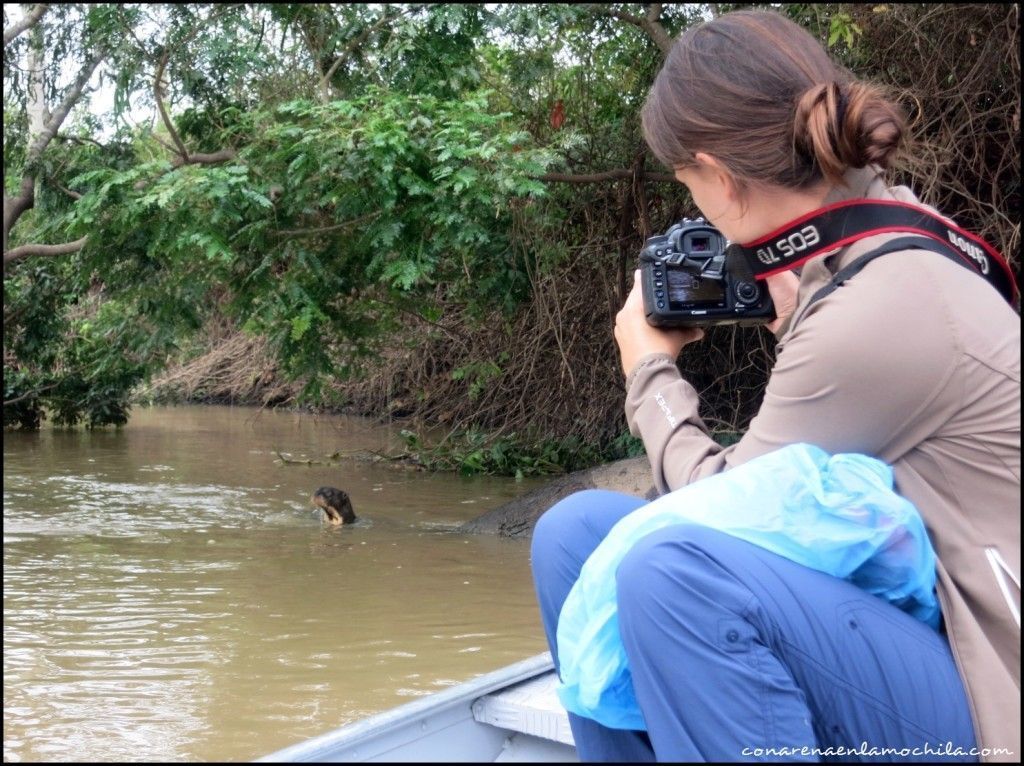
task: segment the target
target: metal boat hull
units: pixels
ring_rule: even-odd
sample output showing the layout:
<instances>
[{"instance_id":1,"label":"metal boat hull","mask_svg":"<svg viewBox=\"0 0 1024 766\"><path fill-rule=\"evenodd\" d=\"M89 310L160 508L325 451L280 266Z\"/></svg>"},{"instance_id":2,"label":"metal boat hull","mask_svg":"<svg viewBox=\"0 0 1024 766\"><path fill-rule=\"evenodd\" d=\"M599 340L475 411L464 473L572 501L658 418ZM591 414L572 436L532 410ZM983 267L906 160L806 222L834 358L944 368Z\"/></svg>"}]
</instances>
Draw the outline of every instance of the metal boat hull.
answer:
<instances>
[{"instance_id":1,"label":"metal boat hull","mask_svg":"<svg viewBox=\"0 0 1024 766\"><path fill-rule=\"evenodd\" d=\"M501 669L451 688L414 701L260 758L258 762L529 762L579 761L565 714L554 692L556 680L550 655L546 653Z\"/></svg>"}]
</instances>

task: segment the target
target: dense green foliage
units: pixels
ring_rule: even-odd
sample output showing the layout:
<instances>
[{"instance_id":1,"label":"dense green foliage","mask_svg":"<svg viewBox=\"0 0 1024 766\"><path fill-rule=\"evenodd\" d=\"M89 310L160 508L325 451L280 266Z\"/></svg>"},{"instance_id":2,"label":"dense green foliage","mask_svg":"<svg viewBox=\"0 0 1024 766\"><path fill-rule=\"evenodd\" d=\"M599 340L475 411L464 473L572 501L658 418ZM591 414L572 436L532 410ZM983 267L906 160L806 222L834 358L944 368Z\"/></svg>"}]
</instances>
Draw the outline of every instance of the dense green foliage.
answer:
<instances>
[{"instance_id":1,"label":"dense green foliage","mask_svg":"<svg viewBox=\"0 0 1024 766\"><path fill-rule=\"evenodd\" d=\"M443 287L444 299L473 306L503 303L510 309L527 294L506 235L510 220L523 198L543 192L543 185L529 177L550 165L552 153L522 148L530 136L508 126L508 115L489 109L487 92L476 92L457 102L372 90L360 99L318 103L306 100L285 102L271 109L237 113L222 133L240 147L232 161L214 167L186 166L172 173L161 159L124 170L96 169L70 180L84 195L69 226L72 235L89 234L98 244L85 247L94 269L122 277L106 283L133 296L156 327L165 328L203 304L210 291L231 286L222 310L245 321L246 329L270 337L287 372L296 375L330 372L339 352L362 353L366 338L401 329L394 321L396 311L432 310L423 298Z\"/></svg>"},{"instance_id":2,"label":"dense green foliage","mask_svg":"<svg viewBox=\"0 0 1024 766\"><path fill-rule=\"evenodd\" d=\"M25 260L5 275L5 403L5 424L37 425L44 406L58 423L123 423L131 388L159 366L178 341L217 310L270 338L287 375L307 377L309 394L315 398L321 373L335 373L349 355L367 352L366 340L400 329L395 317L405 310L436 316L438 299L474 306L500 304L510 311L529 291L507 236L511 218L530 219L526 198L545 192L536 176L556 160L554 150L542 150L481 84L472 49L484 32L481 7L457 7L374 11L365 6L341 8L342 19L324 6L213 7L160 6L167 29L142 39L127 27L145 16L140 6L96 17L91 10L59 14L45 27L44 56L51 39L65 40L71 27L98 25L135 52L116 73L115 119L146 95L146 77L154 66L179 79L160 88L162 97L189 104L174 117L174 130L131 130L123 121L107 144L91 143L96 119L82 110L73 133L87 140L55 142L41 162L35 206L14 231L11 243L88 239L81 251L55 260ZM372 78L366 64L335 68L332 98L317 98L316 70L293 69L315 54L331 61L345 33L354 41L380 21L375 12L396 17ZM6 193L13 195L20 170L18 153L29 142L24 122L5 124ZM185 162L163 148L180 141L192 152L231 150L224 162ZM275 56L268 25L278 25L281 48L292 46L291 56ZM24 96L28 87L11 66L12 88ZM81 41L80 55L89 55L90 43Z\"/></svg>"},{"instance_id":3,"label":"dense green foliage","mask_svg":"<svg viewBox=\"0 0 1024 766\"><path fill-rule=\"evenodd\" d=\"M661 43L695 21L737 6L677 5L598 4L584 5L64 4L50 7L37 23L5 44L4 425L37 428L45 415L58 425L125 423L134 390L194 346L201 328L220 321L263 340L282 380L296 382L298 404L358 406L365 412L417 415L423 424L453 427L428 461L435 467L532 474L638 453L639 443L625 432L611 326L642 238L694 209L681 187L658 178L640 136L637 114L662 58ZM897 85L904 62L890 57L894 35L918 22L954 28L954 18L923 7L792 4L778 7L809 28L845 62ZM709 422L726 437L743 427L755 408L772 355L762 339L721 332L690 373L710 402ZM994 190L1019 188L1019 166L983 157L948 171L967 185L973 172ZM990 215L969 222L1013 250L1020 232L1012 196L995 198ZM989 132L1009 129L999 96L1019 78L1019 57L994 66ZM982 6L974 33L1016 49L1018 33L997 6ZM50 121L67 98L71 110L39 153L33 111ZM79 242L78 248L6 258L27 245ZM30 11L5 9L5 32ZM345 382L363 379L377 394L359 395ZM41 90L32 86L31 61L42 62ZM430 450L412 428L409 443L423 456ZM93 87L72 98L80 72ZM8 202L30 201L11 222ZM611 170L620 175L590 182L585 176ZM112 108L97 107L103 92L112 96Z\"/></svg>"}]
</instances>

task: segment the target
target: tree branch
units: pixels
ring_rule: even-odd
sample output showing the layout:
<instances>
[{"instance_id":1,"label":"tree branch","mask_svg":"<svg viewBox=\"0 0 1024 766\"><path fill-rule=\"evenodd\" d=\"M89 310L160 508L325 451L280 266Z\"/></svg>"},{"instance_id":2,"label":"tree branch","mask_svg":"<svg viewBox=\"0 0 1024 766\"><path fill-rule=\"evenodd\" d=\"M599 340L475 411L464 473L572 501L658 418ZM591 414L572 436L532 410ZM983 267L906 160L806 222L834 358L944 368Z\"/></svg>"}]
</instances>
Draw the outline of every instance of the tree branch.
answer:
<instances>
[{"instance_id":1,"label":"tree branch","mask_svg":"<svg viewBox=\"0 0 1024 766\"><path fill-rule=\"evenodd\" d=\"M278 236L299 236L317 234L338 230L360 223L370 220L380 215L383 211L377 210L351 220L330 226L287 230L278 230L270 232Z\"/></svg>"},{"instance_id":2,"label":"tree branch","mask_svg":"<svg viewBox=\"0 0 1024 766\"><path fill-rule=\"evenodd\" d=\"M4 44L5 48L11 42L24 32L36 25L48 9L50 5L40 3L33 6L23 18L4 30Z\"/></svg>"},{"instance_id":3,"label":"tree branch","mask_svg":"<svg viewBox=\"0 0 1024 766\"><path fill-rule=\"evenodd\" d=\"M9 400L3 401L3 406L11 405L38 395L48 390L55 388L59 384L55 383L35 390Z\"/></svg>"},{"instance_id":4,"label":"tree branch","mask_svg":"<svg viewBox=\"0 0 1024 766\"><path fill-rule=\"evenodd\" d=\"M88 137L83 137L67 135L68 134L56 133L55 138L66 141L70 141L79 144L91 143L102 149L106 148L102 143L95 139Z\"/></svg>"},{"instance_id":5,"label":"tree branch","mask_svg":"<svg viewBox=\"0 0 1024 766\"><path fill-rule=\"evenodd\" d=\"M9 261L7 247L11 230L21 215L34 206L34 196L35 174L32 166L55 136L71 109L81 96L93 73L105 56L104 52L98 52L81 70L78 77L66 94L61 103L46 121L41 132L35 138L26 151L24 166L27 170L23 175L18 195L14 197L4 196L3 213L3 248L5 252L4 267Z\"/></svg>"},{"instance_id":6,"label":"tree branch","mask_svg":"<svg viewBox=\"0 0 1024 766\"><path fill-rule=\"evenodd\" d=\"M22 178L18 195L14 197L8 197L5 193L3 204L3 246L6 250L9 233L15 223L21 215L34 205L34 191L35 179L33 175L25 174Z\"/></svg>"},{"instance_id":7,"label":"tree branch","mask_svg":"<svg viewBox=\"0 0 1024 766\"><path fill-rule=\"evenodd\" d=\"M390 16L385 8L383 15L373 24L367 27L347 43L345 47L322 77L318 85L323 100L327 100L330 77L334 75L338 68L355 50L361 46L372 33L387 23L395 20L398 16ZM401 11L398 15L402 15Z\"/></svg>"},{"instance_id":8,"label":"tree branch","mask_svg":"<svg viewBox=\"0 0 1024 766\"><path fill-rule=\"evenodd\" d=\"M214 164L231 160L238 155L234 148L229 147L212 153L190 153L186 158L177 153L171 161L171 166L170 170L159 173L152 178L139 180L133 186L134 191L140 191L146 188L156 178L161 177L167 173L187 165L195 164L200 165ZM161 141L166 147L167 143Z\"/></svg>"},{"instance_id":9,"label":"tree branch","mask_svg":"<svg viewBox=\"0 0 1024 766\"><path fill-rule=\"evenodd\" d=\"M81 199L83 195L64 186L52 176L47 178L55 187L67 195L76 200Z\"/></svg>"},{"instance_id":10,"label":"tree branch","mask_svg":"<svg viewBox=\"0 0 1024 766\"><path fill-rule=\"evenodd\" d=\"M187 164L213 164L230 160L235 158L238 155L235 149L228 147L212 153L204 153L198 152L189 154L187 158L175 157L171 163L173 168L177 168Z\"/></svg>"},{"instance_id":11,"label":"tree branch","mask_svg":"<svg viewBox=\"0 0 1024 766\"><path fill-rule=\"evenodd\" d=\"M80 99L85 88L96 69L106 56L105 52L101 51L94 54L93 58L88 61L56 110L52 112L43 129L30 146L26 153L25 166L29 165L39 157L49 143L53 139L75 103Z\"/></svg>"},{"instance_id":12,"label":"tree branch","mask_svg":"<svg viewBox=\"0 0 1024 766\"><path fill-rule=\"evenodd\" d=\"M392 301L381 298L372 298L373 301L389 307L435 327L461 343L467 347L469 343L469 338L464 334L452 328L447 327L439 323L425 317L415 311L403 307Z\"/></svg>"},{"instance_id":13,"label":"tree branch","mask_svg":"<svg viewBox=\"0 0 1024 766\"><path fill-rule=\"evenodd\" d=\"M672 47L673 41L664 26L660 23L660 19L662 8L662 4L658 3L651 3L646 14L639 27L646 32L660 49L663 55L667 57Z\"/></svg>"},{"instance_id":14,"label":"tree branch","mask_svg":"<svg viewBox=\"0 0 1024 766\"><path fill-rule=\"evenodd\" d=\"M163 75L173 47L169 46L164 48L154 76L154 94L160 116L174 143L176 150L182 161L174 165L177 167L183 164L203 163L220 160L193 159L177 131L163 101ZM195 26L189 34L175 44L180 47L191 41L205 26L225 13L243 6L239 4L225 4ZM233 158L233 150L228 149L217 152L212 155L194 155L198 157L206 157L219 155L225 152L230 151Z\"/></svg>"},{"instance_id":15,"label":"tree branch","mask_svg":"<svg viewBox=\"0 0 1024 766\"><path fill-rule=\"evenodd\" d=\"M660 18L663 7L661 3L650 3L644 17L640 17L625 11L605 6L595 5L589 6L589 10L598 15L602 15L619 19L639 28L645 32L659 48L664 56L668 55L673 43L671 36L660 22Z\"/></svg>"},{"instance_id":16,"label":"tree branch","mask_svg":"<svg viewBox=\"0 0 1024 766\"><path fill-rule=\"evenodd\" d=\"M154 132L150 135L162 146L167 149L173 154L177 155L177 151L176 147L171 144Z\"/></svg>"},{"instance_id":17,"label":"tree branch","mask_svg":"<svg viewBox=\"0 0 1024 766\"><path fill-rule=\"evenodd\" d=\"M165 49L156 69L154 79L153 91L160 116L174 144L183 164L189 163L189 153L187 148L177 132L163 101L163 88L162 84L163 74L169 57L170 49Z\"/></svg>"},{"instance_id":18,"label":"tree branch","mask_svg":"<svg viewBox=\"0 0 1024 766\"><path fill-rule=\"evenodd\" d=\"M19 246L5 252L3 256L3 262L5 271L9 264L30 256L44 256L49 257L68 254L78 251L85 245L89 235L87 235L75 241L56 245L36 244L27 244Z\"/></svg>"}]
</instances>

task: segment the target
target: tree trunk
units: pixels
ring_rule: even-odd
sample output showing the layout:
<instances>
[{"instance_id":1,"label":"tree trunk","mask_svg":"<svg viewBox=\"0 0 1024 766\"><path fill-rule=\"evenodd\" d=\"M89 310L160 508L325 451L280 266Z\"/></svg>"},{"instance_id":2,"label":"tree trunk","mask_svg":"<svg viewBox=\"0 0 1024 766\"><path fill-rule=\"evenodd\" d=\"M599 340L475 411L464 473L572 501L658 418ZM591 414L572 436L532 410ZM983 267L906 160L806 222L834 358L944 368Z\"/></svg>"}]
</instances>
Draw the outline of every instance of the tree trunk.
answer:
<instances>
[{"instance_id":1,"label":"tree trunk","mask_svg":"<svg viewBox=\"0 0 1024 766\"><path fill-rule=\"evenodd\" d=\"M98 51L85 64L59 104L52 113L46 108L44 84L45 63L43 29L35 25L26 65L29 71L28 94L29 133L19 192L14 198L4 195L3 214L3 237L4 269L10 263L30 255L50 255L63 254L80 248L82 240L53 246L37 245L23 245L14 252L9 251L10 232L21 216L34 206L36 179L34 165L58 131L74 105L79 101L91 77L106 55Z\"/></svg>"},{"instance_id":2,"label":"tree trunk","mask_svg":"<svg viewBox=\"0 0 1024 766\"><path fill-rule=\"evenodd\" d=\"M47 118L44 89L44 78L43 35L41 26L36 26L32 31L28 55L28 97L27 110L29 118L29 146L43 132Z\"/></svg>"}]
</instances>

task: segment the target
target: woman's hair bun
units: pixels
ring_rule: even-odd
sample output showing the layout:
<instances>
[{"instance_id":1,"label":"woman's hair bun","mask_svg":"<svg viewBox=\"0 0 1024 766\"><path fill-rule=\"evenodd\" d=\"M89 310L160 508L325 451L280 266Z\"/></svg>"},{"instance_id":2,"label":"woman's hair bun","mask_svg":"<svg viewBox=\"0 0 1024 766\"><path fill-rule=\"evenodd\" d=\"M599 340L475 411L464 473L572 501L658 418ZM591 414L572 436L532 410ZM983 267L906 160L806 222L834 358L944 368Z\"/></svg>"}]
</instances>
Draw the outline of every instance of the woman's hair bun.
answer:
<instances>
[{"instance_id":1,"label":"woman's hair bun","mask_svg":"<svg viewBox=\"0 0 1024 766\"><path fill-rule=\"evenodd\" d=\"M794 147L797 152L816 163L822 174L831 181L840 182L847 167L861 168L873 163L885 168L891 165L902 146L907 132L906 120L901 109L886 96L878 86L857 81L833 82L812 85L798 100L794 120Z\"/></svg>"},{"instance_id":2,"label":"woman's hair bun","mask_svg":"<svg viewBox=\"0 0 1024 766\"><path fill-rule=\"evenodd\" d=\"M791 189L806 189L824 180L841 185L846 170L870 165L891 166L906 137L907 124L898 106L879 87L857 79L836 61L810 32L777 11L744 10L725 13L712 20L686 28L674 44L648 95L642 114L644 137L658 159L673 170L693 165L698 151L714 157L741 183L761 183Z\"/></svg>"}]
</instances>

